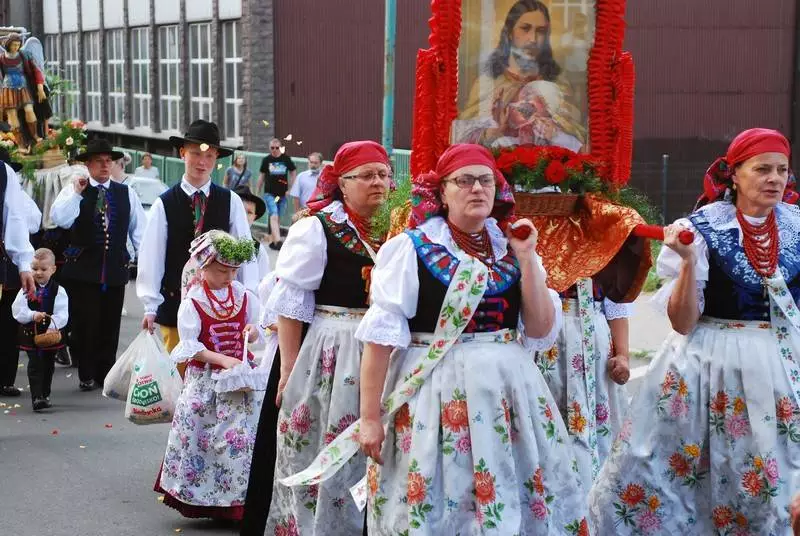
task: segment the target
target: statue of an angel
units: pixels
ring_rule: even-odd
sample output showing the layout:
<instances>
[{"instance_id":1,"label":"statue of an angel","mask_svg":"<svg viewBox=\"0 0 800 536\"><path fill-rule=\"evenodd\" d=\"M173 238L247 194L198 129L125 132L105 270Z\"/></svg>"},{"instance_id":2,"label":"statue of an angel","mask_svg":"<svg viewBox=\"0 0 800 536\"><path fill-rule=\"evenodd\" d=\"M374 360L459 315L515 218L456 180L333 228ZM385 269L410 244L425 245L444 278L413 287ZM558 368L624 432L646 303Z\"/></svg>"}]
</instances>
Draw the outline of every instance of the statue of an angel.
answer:
<instances>
[{"instance_id":1,"label":"statue of an angel","mask_svg":"<svg viewBox=\"0 0 800 536\"><path fill-rule=\"evenodd\" d=\"M34 103L41 104L46 102L43 46L37 37L28 38L23 46L21 35L12 32L6 39L0 55L0 73L2 77L0 88L0 104L15 135L20 152L27 146L22 134L18 111L21 107L24 112L26 125L31 138L36 142L42 141L37 132L37 118L34 108Z\"/></svg>"}]
</instances>

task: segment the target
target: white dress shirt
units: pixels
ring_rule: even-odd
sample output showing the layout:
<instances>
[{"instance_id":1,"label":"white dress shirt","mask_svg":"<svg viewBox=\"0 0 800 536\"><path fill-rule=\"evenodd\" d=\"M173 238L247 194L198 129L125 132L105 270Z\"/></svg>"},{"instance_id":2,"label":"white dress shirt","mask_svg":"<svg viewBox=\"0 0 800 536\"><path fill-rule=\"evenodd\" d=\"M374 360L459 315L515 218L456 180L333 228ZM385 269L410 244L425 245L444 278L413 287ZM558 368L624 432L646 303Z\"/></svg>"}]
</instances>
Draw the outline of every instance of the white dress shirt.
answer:
<instances>
[{"instance_id":1,"label":"white dress shirt","mask_svg":"<svg viewBox=\"0 0 800 536\"><path fill-rule=\"evenodd\" d=\"M270 260L268 254L264 245L259 243L257 250L258 277L259 282L263 281L271 271L271 265Z\"/></svg>"},{"instance_id":2,"label":"white dress shirt","mask_svg":"<svg viewBox=\"0 0 800 536\"><path fill-rule=\"evenodd\" d=\"M40 230L42 221L42 213L33 199L23 190L22 195L22 200L24 207L25 215L29 234L35 234Z\"/></svg>"},{"instance_id":3,"label":"white dress shirt","mask_svg":"<svg viewBox=\"0 0 800 536\"><path fill-rule=\"evenodd\" d=\"M20 272L30 272L34 250L30 242L28 221L25 213L26 207L24 199L25 195L21 187L17 175L10 166L4 163L6 169L7 183L3 204L3 241L7 254Z\"/></svg>"},{"instance_id":4,"label":"white dress shirt","mask_svg":"<svg viewBox=\"0 0 800 536\"><path fill-rule=\"evenodd\" d=\"M71 182L63 188L51 207L50 218L57 226L66 229L70 229L80 213L80 204L82 200L82 195L76 192ZM128 231L128 235L134 247L138 251L141 243L146 217L142 205L138 196L132 188L128 188L130 211ZM90 177L89 184L94 187L102 186L106 188L111 188L111 179L102 184Z\"/></svg>"},{"instance_id":5,"label":"white dress shirt","mask_svg":"<svg viewBox=\"0 0 800 536\"><path fill-rule=\"evenodd\" d=\"M63 286L60 285L54 303L53 313L48 328L59 329L63 329L66 325L68 321L68 296ZM33 322L36 311L31 310L28 304L28 298L23 288L18 293L12 305L12 315L17 322L24 325ZM37 284L37 290L42 287Z\"/></svg>"},{"instance_id":6,"label":"white dress shirt","mask_svg":"<svg viewBox=\"0 0 800 536\"><path fill-rule=\"evenodd\" d=\"M161 290L165 269L168 227L164 206L159 196L152 205L149 213L147 225L143 237L143 245L139 253L137 282L136 283L137 295L142 302L147 315L155 315L158 308L164 301ZM253 239L243 204L239 196L231 191L229 224L230 232L233 237ZM258 263L248 262L241 266L236 277L249 291L256 292L258 284ZM198 189L188 183L184 174L180 184L183 191L191 198ZM199 190L209 197L211 185L210 179Z\"/></svg>"}]
</instances>

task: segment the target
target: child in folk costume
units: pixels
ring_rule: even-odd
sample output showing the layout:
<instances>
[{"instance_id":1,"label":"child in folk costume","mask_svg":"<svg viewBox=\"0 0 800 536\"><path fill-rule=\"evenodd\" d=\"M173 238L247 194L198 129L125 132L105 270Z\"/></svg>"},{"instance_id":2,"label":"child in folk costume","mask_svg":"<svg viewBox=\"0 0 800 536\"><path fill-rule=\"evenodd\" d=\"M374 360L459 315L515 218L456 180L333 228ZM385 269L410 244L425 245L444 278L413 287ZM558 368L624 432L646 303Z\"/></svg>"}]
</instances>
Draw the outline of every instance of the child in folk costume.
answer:
<instances>
[{"instance_id":1,"label":"child in folk costume","mask_svg":"<svg viewBox=\"0 0 800 536\"><path fill-rule=\"evenodd\" d=\"M64 347L62 331L59 341L45 347L38 347L35 341L35 334L63 330L68 320L68 299L66 291L52 277L56 272L55 255L48 249L37 249L34 255L34 259L31 266L36 287L34 299L29 298L24 290L20 290L12 305L13 316L20 324L19 348L27 352L29 360L28 373L33 410L37 412L51 407L50 394L56 354Z\"/></svg>"},{"instance_id":2,"label":"child in folk costume","mask_svg":"<svg viewBox=\"0 0 800 536\"><path fill-rule=\"evenodd\" d=\"M192 242L191 256L183 277L187 290L178 312L179 343L170 355L175 362L188 362L183 391L178 401L161 472L155 486L156 491L165 493L164 503L187 517L204 517L241 520L257 422L265 385L253 385L248 389L220 393L221 378L234 371L248 376L252 355L244 355L248 344L259 337L254 325L258 321L259 300L235 279L238 266L253 259L253 240L245 239L237 240L223 231L209 231Z\"/></svg>"}]
</instances>

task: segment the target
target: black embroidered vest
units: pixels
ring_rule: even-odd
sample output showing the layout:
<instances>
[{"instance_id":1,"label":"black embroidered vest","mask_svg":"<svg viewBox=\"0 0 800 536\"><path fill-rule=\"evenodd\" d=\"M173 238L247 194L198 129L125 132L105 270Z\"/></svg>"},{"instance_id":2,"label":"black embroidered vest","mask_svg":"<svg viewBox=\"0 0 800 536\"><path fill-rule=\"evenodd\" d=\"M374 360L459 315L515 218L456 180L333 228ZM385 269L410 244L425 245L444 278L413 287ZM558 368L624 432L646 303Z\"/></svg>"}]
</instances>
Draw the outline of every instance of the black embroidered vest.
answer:
<instances>
[{"instance_id":1,"label":"black embroidered vest","mask_svg":"<svg viewBox=\"0 0 800 536\"><path fill-rule=\"evenodd\" d=\"M34 300L28 299L28 307L33 311L45 312L49 315L53 314L56 298L60 288L57 282L52 279L47 285L41 288L37 286L38 298ZM20 325L19 332L19 348L23 350L32 350L37 348L34 343L35 327L35 323L31 323ZM50 324L49 319L39 323L39 333L44 333ZM62 335L62 341L66 340L64 329L65 326L57 326ZM64 346L63 342L60 344L52 347L48 347L48 350L54 350Z\"/></svg>"},{"instance_id":2,"label":"black embroidered vest","mask_svg":"<svg viewBox=\"0 0 800 536\"><path fill-rule=\"evenodd\" d=\"M180 284L184 266L189 258L189 249L194 236L194 215L191 198L187 195L178 183L160 196L163 204L167 222L167 243L164 274L161 285L161 291L164 301L157 311L156 322L164 326L173 327L177 326L177 314L181 296ZM219 187L212 183L210 188L203 220L202 232L216 229L230 232L230 190Z\"/></svg>"},{"instance_id":3,"label":"black embroidered vest","mask_svg":"<svg viewBox=\"0 0 800 536\"><path fill-rule=\"evenodd\" d=\"M122 286L128 283L130 258L127 248L127 239L130 223L131 208L128 187L110 180L104 185L107 189L107 216L97 209L99 192L97 187L89 186L83 191L79 214L70 230L70 243L65 252L65 261L61 275L62 279L101 284L109 286ZM108 218L108 229L103 225Z\"/></svg>"},{"instance_id":4,"label":"black embroidered vest","mask_svg":"<svg viewBox=\"0 0 800 536\"><path fill-rule=\"evenodd\" d=\"M319 218L322 223L327 243L327 263L319 288L315 293L315 304L321 305L335 306L349 308L367 308L368 296L366 288L365 271L372 267L374 263L368 252L351 227L346 223L335 223L328 212L319 212L314 216Z\"/></svg>"}]
</instances>

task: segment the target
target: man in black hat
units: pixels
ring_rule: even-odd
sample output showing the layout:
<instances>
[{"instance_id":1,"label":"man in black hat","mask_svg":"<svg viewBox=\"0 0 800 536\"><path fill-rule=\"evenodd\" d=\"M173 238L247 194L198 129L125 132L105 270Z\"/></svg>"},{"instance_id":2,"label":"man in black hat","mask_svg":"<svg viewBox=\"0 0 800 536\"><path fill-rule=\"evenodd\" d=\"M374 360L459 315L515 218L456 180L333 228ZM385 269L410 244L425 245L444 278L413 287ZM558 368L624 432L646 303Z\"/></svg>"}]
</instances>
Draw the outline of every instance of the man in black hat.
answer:
<instances>
[{"instance_id":1,"label":"man in black hat","mask_svg":"<svg viewBox=\"0 0 800 536\"><path fill-rule=\"evenodd\" d=\"M51 207L50 217L55 224L70 231L69 245L64 253L66 260L61 270L61 278L70 296L70 349L72 357L78 364L81 391L89 391L101 387L106 375L115 362L118 343L125 287L128 281L130 257L127 248L128 236L138 252L145 221L145 214L138 196L133 189L110 180L112 162L123 157L122 153L115 151L107 140L91 140L84 151L75 158L85 163L90 176L74 175L71 184L62 189Z\"/></svg>"},{"instance_id":2,"label":"man in black hat","mask_svg":"<svg viewBox=\"0 0 800 536\"><path fill-rule=\"evenodd\" d=\"M202 120L195 120L183 138L174 136L169 139L179 151L185 163L185 172L180 182L161 195L151 207L138 261L137 294L143 303L145 312L141 327L153 332L155 322L160 325L166 348L169 352L178 344L177 313L181 298L181 279L183 268L189 257L189 248L192 240L201 234L214 229L226 231L237 238L251 237L243 203L237 194L211 183L211 176L218 158L231 155L232 151L220 146L219 130L215 124ZM257 266L252 262L243 264L237 276L248 289L255 292L258 284Z\"/></svg>"},{"instance_id":3,"label":"man in black hat","mask_svg":"<svg viewBox=\"0 0 800 536\"><path fill-rule=\"evenodd\" d=\"M4 162L0 162L0 396L20 396L21 391L14 386L18 368L19 351L16 344L18 327L13 318L11 307L19 288L24 288L31 296L35 291L35 285L31 271L34 250L30 242L25 212L26 208L25 196L14 168L9 165L10 158L3 158Z\"/></svg>"}]
</instances>

